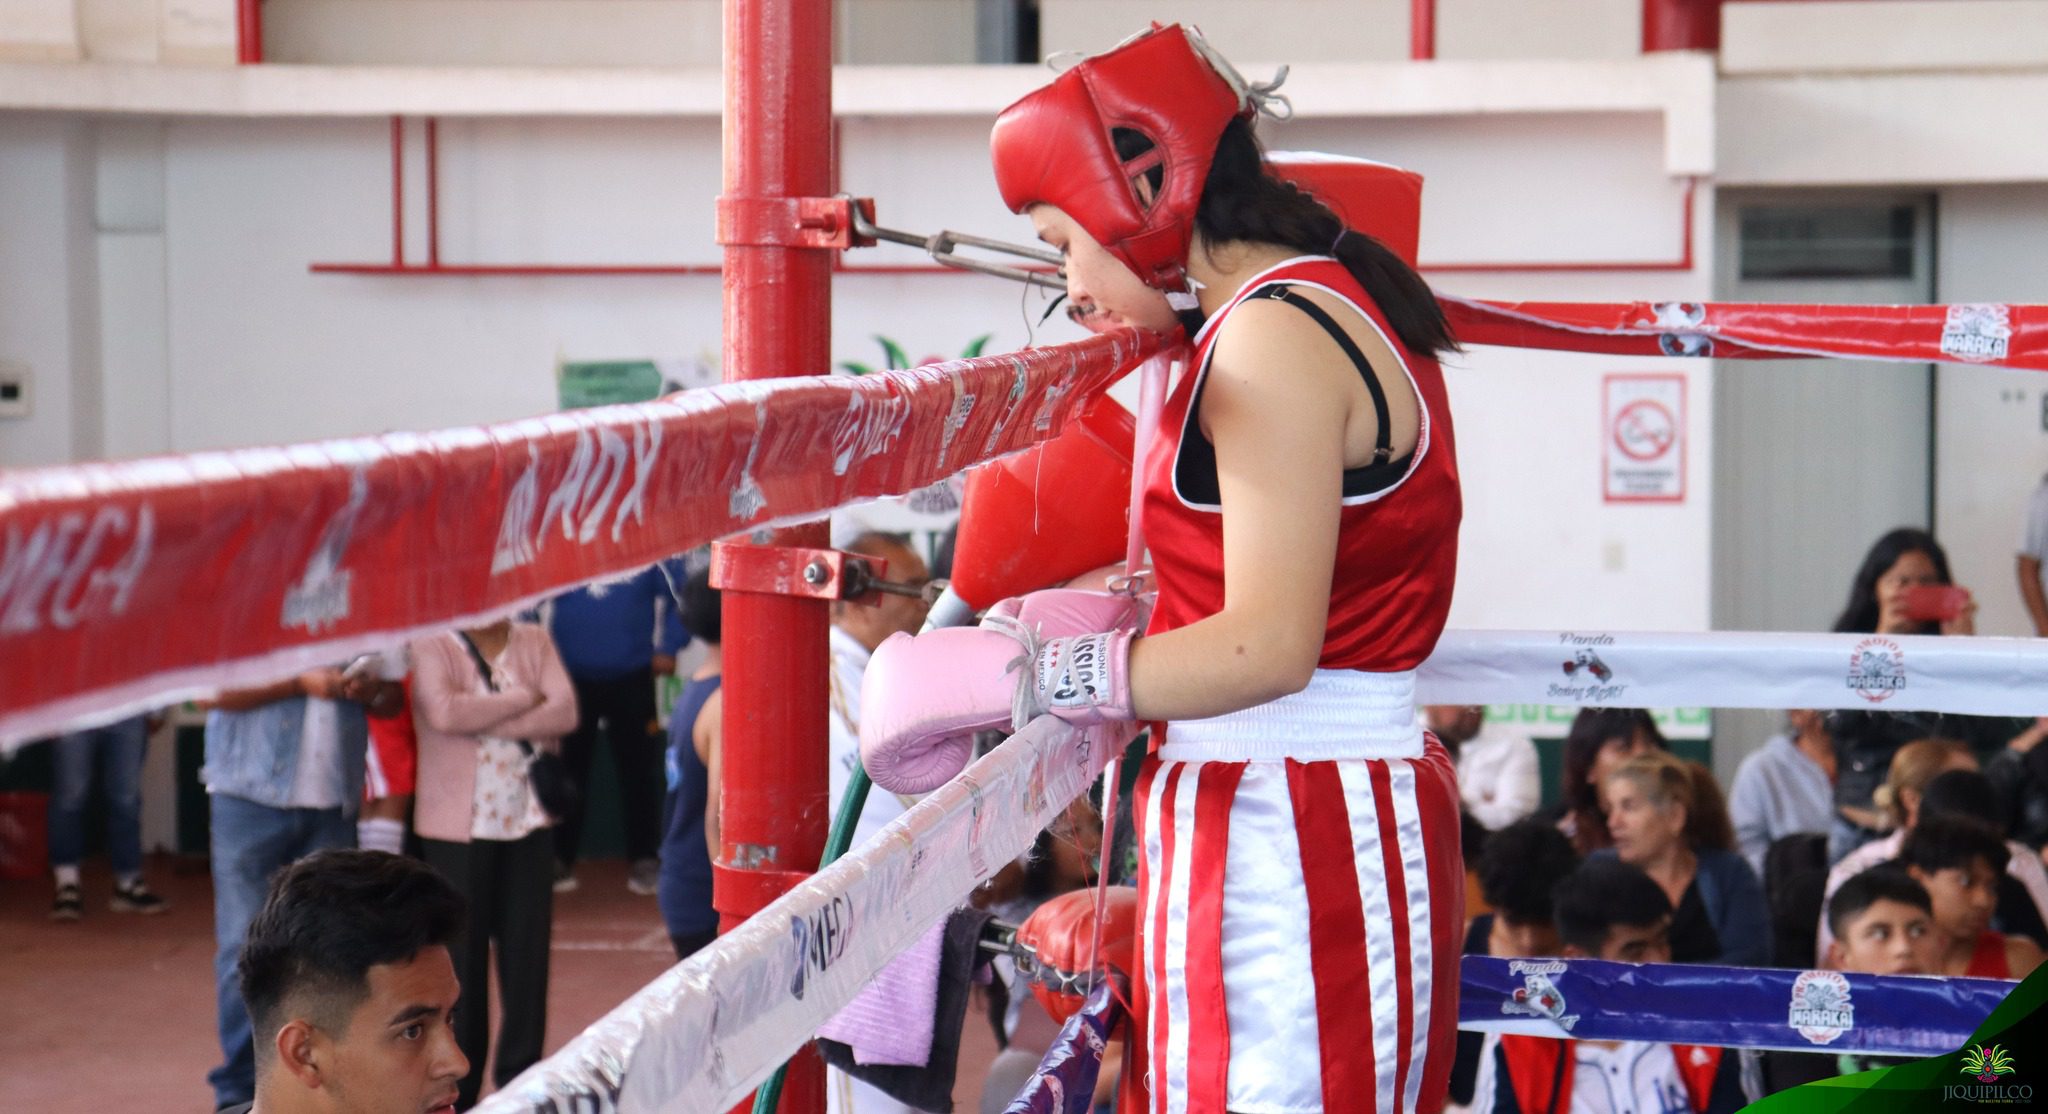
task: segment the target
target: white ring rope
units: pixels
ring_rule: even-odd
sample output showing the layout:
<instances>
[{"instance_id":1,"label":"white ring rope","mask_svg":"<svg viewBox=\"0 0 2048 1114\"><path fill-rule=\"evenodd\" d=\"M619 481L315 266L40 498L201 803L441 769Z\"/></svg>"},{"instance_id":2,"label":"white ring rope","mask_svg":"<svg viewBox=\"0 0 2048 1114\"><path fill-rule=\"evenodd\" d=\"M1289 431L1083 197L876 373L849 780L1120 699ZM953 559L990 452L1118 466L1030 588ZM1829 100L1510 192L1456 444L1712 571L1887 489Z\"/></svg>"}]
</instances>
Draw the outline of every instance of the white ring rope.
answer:
<instances>
[{"instance_id":1,"label":"white ring rope","mask_svg":"<svg viewBox=\"0 0 2048 1114\"><path fill-rule=\"evenodd\" d=\"M882 833L785 894L739 927L648 984L557 1052L477 1107L479 1114L618 1111L715 1114L732 1108L858 993L885 964L1019 854L1090 784L1130 737L1130 724L1078 730L1051 716L1041 717L890 824Z\"/></svg>"},{"instance_id":2,"label":"white ring rope","mask_svg":"<svg viewBox=\"0 0 2048 1114\"><path fill-rule=\"evenodd\" d=\"M549 1111L718 1112L747 1095L894 956L1030 844L1068 803L1086 791L1120 742L1112 731L1077 731L1043 716L892 823L881 835L803 883L736 930L656 979L558 1052L478 1108L485 1114ZM1418 695L1428 702L1733 707L1845 707L2032 715L2048 706L2048 640L1802 634L1450 631L1418 674Z\"/></svg>"},{"instance_id":3,"label":"white ring rope","mask_svg":"<svg viewBox=\"0 0 2048 1114\"><path fill-rule=\"evenodd\" d=\"M2048 639L1743 632L1692 633L1462 630L1446 632L1417 675L1418 701L1430 704L1526 704L1571 706L1859 709L2033 716L2048 713Z\"/></svg>"}]
</instances>

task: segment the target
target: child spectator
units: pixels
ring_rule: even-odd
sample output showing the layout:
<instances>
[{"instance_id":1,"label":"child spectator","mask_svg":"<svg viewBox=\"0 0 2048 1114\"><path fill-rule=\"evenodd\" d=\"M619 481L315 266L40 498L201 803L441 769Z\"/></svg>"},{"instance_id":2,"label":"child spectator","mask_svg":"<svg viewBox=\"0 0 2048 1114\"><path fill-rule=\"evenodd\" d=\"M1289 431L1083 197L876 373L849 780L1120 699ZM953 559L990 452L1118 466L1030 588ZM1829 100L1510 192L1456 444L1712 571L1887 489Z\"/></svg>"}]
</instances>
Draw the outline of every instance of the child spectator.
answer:
<instances>
[{"instance_id":1,"label":"child spectator","mask_svg":"<svg viewBox=\"0 0 2048 1114\"><path fill-rule=\"evenodd\" d=\"M1553 918L1553 895L1558 885L1577 868L1579 860L1568 839L1551 824L1527 818L1497 832L1478 859L1475 870L1483 898L1493 911L1473 918L1465 938L1463 954L1511 958L1554 956L1560 954L1561 944ZM1451 1102L1461 1105L1472 1103L1475 1083L1485 1046L1481 1032L1461 1031L1451 1077Z\"/></svg>"},{"instance_id":2,"label":"child spectator","mask_svg":"<svg viewBox=\"0 0 2048 1114\"><path fill-rule=\"evenodd\" d=\"M1998 878L2005 871L2010 852L1996 831L1981 822L1962 817L1924 816L1901 845L1899 863L1928 891L1939 946L1937 966L1929 973L2007 979L2023 978L2042 962L2043 952L2030 938L1991 931L1990 922L1998 900Z\"/></svg>"},{"instance_id":3,"label":"child spectator","mask_svg":"<svg viewBox=\"0 0 2048 1114\"><path fill-rule=\"evenodd\" d=\"M1525 1035L1501 1035L1493 1043L1492 1054L1482 1065L1471 1114L1621 1114L1625 1112L1691 1111L1697 1114L1732 1114L1744 1105L1737 1058L1717 1048L1636 1041L1569 1040ZM1670 962L1673 908L1663 889L1639 869L1609 856L1588 859L1558 886L1553 914L1565 956L1635 963Z\"/></svg>"},{"instance_id":4,"label":"child spectator","mask_svg":"<svg viewBox=\"0 0 2048 1114\"><path fill-rule=\"evenodd\" d=\"M1932 923L1932 906L1927 890L1896 864L1886 863L1864 871L1842 883L1827 912L1833 939L1825 959L1830 969L1869 975L1925 975L1937 969L1939 936ZM1903 1062L1899 1059L1854 1053L1795 1052L1775 1050L1749 1054L1759 1066L1759 1095L1775 1094L1796 1086Z\"/></svg>"},{"instance_id":5,"label":"child spectator","mask_svg":"<svg viewBox=\"0 0 2048 1114\"><path fill-rule=\"evenodd\" d=\"M1827 958L1831 969L1874 975L1919 975L1933 972L1939 961L1931 900L1925 887L1897 865L1885 864L1860 873L1843 884L1827 913L1835 937Z\"/></svg>"},{"instance_id":6,"label":"child spectator","mask_svg":"<svg viewBox=\"0 0 2048 1114\"><path fill-rule=\"evenodd\" d=\"M1900 827L1887 837L1862 846L1841 861L1829 874L1823 895L1831 895L1843 882L1869 867L1896 858L1906 836L1921 820L1938 816L1959 816L1980 821L1995 815L1996 793L1961 743L1928 740L1907 745L1894 761L1894 771L1879 795L1889 801ZM2010 856L2000 888L1995 924L2003 932L2030 935L2038 944L2048 939L2048 876L2038 858L2024 845L2006 841ZM1825 917L1817 931L1817 955L1826 956L1831 934ZM1942 770L1936 777L1928 773L1929 768Z\"/></svg>"}]
</instances>

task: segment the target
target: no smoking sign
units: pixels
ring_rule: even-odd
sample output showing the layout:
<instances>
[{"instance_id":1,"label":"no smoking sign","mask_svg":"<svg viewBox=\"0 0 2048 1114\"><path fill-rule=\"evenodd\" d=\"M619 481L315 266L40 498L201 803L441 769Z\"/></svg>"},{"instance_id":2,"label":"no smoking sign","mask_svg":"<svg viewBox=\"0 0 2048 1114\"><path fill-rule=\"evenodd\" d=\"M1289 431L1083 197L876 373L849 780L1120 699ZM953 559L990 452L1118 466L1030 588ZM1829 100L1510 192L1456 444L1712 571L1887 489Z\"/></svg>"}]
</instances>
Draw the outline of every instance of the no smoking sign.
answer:
<instances>
[{"instance_id":1,"label":"no smoking sign","mask_svg":"<svg viewBox=\"0 0 2048 1114\"><path fill-rule=\"evenodd\" d=\"M1681 374L1608 374L1603 381L1603 432L1604 496L1607 502L1682 502L1685 497L1685 379Z\"/></svg>"}]
</instances>

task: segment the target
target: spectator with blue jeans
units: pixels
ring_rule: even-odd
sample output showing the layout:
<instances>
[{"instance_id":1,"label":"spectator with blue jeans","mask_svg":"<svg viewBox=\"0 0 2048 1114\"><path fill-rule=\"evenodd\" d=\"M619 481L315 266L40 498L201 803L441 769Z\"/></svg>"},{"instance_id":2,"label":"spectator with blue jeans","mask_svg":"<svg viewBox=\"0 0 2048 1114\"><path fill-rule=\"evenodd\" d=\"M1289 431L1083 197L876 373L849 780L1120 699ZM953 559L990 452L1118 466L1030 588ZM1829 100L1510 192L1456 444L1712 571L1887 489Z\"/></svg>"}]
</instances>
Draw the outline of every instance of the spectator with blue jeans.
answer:
<instances>
[{"instance_id":1,"label":"spectator with blue jeans","mask_svg":"<svg viewBox=\"0 0 2048 1114\"><path fill-rule=\"evenodd\" d=\"M69 733L53 741L54 782L49 823L49 855L57 893L49 916L57 920L77 920L83 913L79 867L84 845L84 814L92 784L94 766L99 767L107 808L107 849L114 878L110 908L117 912L152 914L164 912L168 904L143 883L140 826L140 775L148 735L146 717L138 715L103 726Z\"/></svg>"},{"instance_id":2,"label":"spectator with blue jeans","mask_svg":"<svg viewBox=\"0 0 2048 1114\"><path fill-rule=\"evenodd\" d=\"M631 864L628 885L636 894L656 894L663 799L665 788L663 749L656 709L655 678L675 671L675 654L689 641L679 621L669 581L670 572L681 581L680 561L667 572L658 564L622 580L589 585L553 599L547 623L574 690L580 717L576 729L562 740L561 753L569 778L580 791L576 807L554 828L557 891L574 889L574 867L580 853L591 766L600 730L610 742L621 793L627 858Z\"/></svg>"},{"instance_id":3,"label":"spectator with blue jeans","mask_svg":"<svg viewBox=\"0 0 2048 1114\"><path fill-rule=\"evenodd\" d=\"M402 699L400 685L377 675L373 669L319 669L269 686L221 693L208 714L202 779L210 796L210 832L215 901L217 1018L224 1061L209 1073L217 1107L228 1107L254 1098L254 1065L251 1025L242 997L237 968L248 927L266 897L271 876L282 867L315 851L355 845L355 814L362 798L368 714L393 715Z\"/></svg>"}]
</instances>

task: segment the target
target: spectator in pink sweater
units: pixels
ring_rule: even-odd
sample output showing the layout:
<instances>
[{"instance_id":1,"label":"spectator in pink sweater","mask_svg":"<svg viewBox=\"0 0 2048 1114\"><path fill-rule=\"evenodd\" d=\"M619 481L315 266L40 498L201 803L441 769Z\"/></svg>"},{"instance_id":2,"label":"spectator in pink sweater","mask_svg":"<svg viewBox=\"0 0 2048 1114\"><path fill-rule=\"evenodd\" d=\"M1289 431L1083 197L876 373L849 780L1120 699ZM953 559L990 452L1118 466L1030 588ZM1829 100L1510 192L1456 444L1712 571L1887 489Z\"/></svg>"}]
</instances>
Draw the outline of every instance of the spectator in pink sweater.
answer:
<instances>
[{"instance_id":1,"label":"spectator in pink sweater","mask_svg":"<svg viewBox=\"0 0 2048 1114\"><path fill-rule=\"evenodd\" d=\"M552 753L578 720L573 687L545 627L503 620L488 626L433 636L412 643L412 694L419 747L415 824L427 860L468 899L471 916L453 952L463 997L456 1014L457 1040L471 1067L460 1088L459 1109L474 1105L480 1092L489 1036L488 970L491 945L496 942L498 984L504 1000L492 1076L500 1088L541 1057L545 1025L552 904L553 852L549 828L553 822L534 791L528 767L537 753Z\"/></svg>"}]
</instances>

